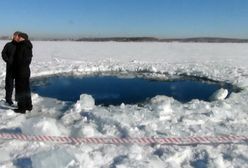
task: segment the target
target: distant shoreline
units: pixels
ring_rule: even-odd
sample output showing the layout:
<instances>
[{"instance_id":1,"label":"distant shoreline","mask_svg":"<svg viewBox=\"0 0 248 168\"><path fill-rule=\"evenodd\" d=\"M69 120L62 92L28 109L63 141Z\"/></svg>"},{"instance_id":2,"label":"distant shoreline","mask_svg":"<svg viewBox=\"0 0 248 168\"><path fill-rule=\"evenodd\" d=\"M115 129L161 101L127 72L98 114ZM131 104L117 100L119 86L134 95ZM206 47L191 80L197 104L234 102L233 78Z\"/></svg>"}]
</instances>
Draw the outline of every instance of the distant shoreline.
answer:
<instances>
[{"instance_id":1,"label":"distant shoreline","mask_svg":"<svg viewBox=\"0 0 248 168\"><path fill-rule=\"evenodd\" d=\"M31 40L38 41L76 41L95 42L108 42L112 41L117 42L181 42L188 43L186 42L205 43L248 43L248 39L230 38L209 37L205 37L185 38L165 38L163 39L151 37L105 37L101 38L89 38L69 39L65 39L67 38L61 39L52 38L50 39L45 39L31 38ZM9 40L9 38L5 36L4 37L0 37L0 40Z\"/></svg>"},{"instance_id":2,"label":"distant shoreline","mask_svg":"<svg viewBox=\"0 0 248 168\"><path fill-rule=\"evenodd\" d=\"M242 39L228 38L224 38L206 37L186 38L178 38L162 39L150 37L116 37L112 38L82 38L74 41L83 41L102 42L107 41L126 42L194 42L199 43L197 42L218 43L248 43L248 39Z\"/></svg>"}]
</instances>

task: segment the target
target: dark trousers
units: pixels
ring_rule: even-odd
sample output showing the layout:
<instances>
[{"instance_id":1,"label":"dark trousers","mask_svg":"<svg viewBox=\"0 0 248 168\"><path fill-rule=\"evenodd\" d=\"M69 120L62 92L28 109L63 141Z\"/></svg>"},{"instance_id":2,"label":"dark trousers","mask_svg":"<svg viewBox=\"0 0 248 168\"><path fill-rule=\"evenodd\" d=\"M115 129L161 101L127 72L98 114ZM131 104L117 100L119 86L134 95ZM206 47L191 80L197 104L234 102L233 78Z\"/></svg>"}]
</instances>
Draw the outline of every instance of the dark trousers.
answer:
<instances>
[{"instance_id":1,"label":"dark trousers","mask_svg":"<svg viewBox=\"0 0 248 168\"><path fill-rule=\"evenodd\" d=\"M21 109L25 110L30 109L32 109L31 91L30 88L30 81L29 77L19 77L15 78L16 97L16 99L18 104L18 108Z\"/></svg>"},{"instance_id":2,"label":"dark trousers","mask_svg":"<svg viewBox=\"0 0 248 168\"><path fill-rule=\"evenodd\" d=\"M7 102L11 102L12 101L12 97L14 85L14 79L13 74L7 71L5 81L5 92L6 90L5 98Z\"/></svg>"}]
</instances>

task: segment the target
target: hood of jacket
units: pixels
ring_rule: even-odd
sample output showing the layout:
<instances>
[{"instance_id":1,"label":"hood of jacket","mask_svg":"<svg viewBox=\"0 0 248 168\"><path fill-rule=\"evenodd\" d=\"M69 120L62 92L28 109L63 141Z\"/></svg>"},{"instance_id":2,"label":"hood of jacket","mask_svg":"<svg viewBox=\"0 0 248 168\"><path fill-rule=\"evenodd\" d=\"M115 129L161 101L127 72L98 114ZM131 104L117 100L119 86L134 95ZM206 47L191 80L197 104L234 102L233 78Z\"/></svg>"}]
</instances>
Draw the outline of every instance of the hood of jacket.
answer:
<instances>
[{"instance_id":1,"label":"hood of jacket","mask_svg":"<svg viewBox=\"0 0 248 168\"><path fill-rule=\"evenodd\" d=\"M20 45L24 45L30 48L31 50L33 47L33 46L31 42L29 41L31 40L26 40L19 42Z\"/></svg>"}]
</instances>

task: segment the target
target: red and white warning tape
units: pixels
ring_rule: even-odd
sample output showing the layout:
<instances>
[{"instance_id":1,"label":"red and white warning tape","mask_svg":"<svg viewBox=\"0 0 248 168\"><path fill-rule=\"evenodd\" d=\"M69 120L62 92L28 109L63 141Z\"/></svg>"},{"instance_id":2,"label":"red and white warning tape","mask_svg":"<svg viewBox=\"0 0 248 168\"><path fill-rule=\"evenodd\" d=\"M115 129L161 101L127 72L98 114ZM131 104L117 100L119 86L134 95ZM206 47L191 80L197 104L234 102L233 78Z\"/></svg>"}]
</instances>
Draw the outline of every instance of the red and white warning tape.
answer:
<instances>
[{"instance_id":1,"label":"red and white warning tape","mask_svg":"<svg viewBox=\"0 0 248 168\"><path fill-rule=\"evenodd\" d=\"M235 143L247 143L248 141L248 136L205 136L185 137L163 138L154 138L150 137L136 138L128 138L106 137L77 137L79 138L73 137L49 136L34 136L30 135L18 134L0 133L0 139L4 139L8 140L13 139L24 141L32 141L49 142L67 144L76 144L74 145L83 144L138 144L142 145L153 144L160 144L167 145L171 144L178 145L202 144L214 144Z\"/></svg>"}]
</instances>

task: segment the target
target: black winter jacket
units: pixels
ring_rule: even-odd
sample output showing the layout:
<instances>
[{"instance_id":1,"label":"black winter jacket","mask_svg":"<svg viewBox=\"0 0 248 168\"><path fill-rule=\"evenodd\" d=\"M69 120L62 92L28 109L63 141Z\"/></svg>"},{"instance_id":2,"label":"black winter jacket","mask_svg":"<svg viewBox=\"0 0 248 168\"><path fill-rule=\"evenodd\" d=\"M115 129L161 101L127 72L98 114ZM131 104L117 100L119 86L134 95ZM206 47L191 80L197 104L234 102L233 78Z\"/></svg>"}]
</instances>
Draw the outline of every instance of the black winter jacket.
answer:
<instances>
[{"instance_id":1,"label":"black winter jacket","mask_svg":"<svg viewBox=\"0 0 248 168\"><path fill-rule=\"evenodd\" d=\"M7 66L12 66L13 64L14 57L16 49L17 42L13 41L8 43L4 46L4 47L2 51L2 59L6 62Z\"/></svg>"},{"instance_id":2,"label":"black winter jacket","mask_svg":"<svg viewBox=\"0 0 248 168\"><path fill-rule=\"evenodd\" d=\"M25 40L20 42L16 45L16 51L14 55L14 59L13 63L14 67L14 74L16 78L25 78L30 77L30 68L29 66L31 62L33 54L32 55L32 50L33 46L31 42L29 40Z\"/></svg>"}]
</instances>

